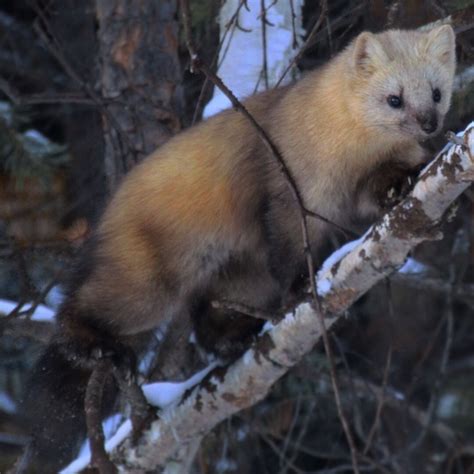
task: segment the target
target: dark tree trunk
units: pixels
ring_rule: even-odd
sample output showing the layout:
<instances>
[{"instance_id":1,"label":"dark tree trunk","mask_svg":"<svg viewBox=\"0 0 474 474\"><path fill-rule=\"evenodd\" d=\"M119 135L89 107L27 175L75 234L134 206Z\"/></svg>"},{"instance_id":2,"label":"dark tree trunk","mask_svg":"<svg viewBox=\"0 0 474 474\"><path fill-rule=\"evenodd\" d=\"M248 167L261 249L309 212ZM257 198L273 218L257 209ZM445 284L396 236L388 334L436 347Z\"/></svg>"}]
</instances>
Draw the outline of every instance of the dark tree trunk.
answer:
<instances>
[{"instance_id":1,"label":"dark tree trunk","mask_svg":"<svg viewBox=\"0 0 474 474\"><path fill-rule=\"evenodd\" d=\"M181 110L181 71L178 55L178 43L177 2L173 0L96 0L98 24L99 52L101 64L100 79L103 99L110 102L103 116L105 132L105 163L109 190L113 190L126 172L137 162L166 141L169 137L180 129L179 111Z\"/></svg>"},{"instance_id":2,"label":"dark tree trunk","mask_svg":"<svg viewBox=\"0 0 474 474\"><path fill-rule=\"evenodd\" d=\"M106 193L104 163L104 140L102 128L100 109L96 106L82 106L75 104L61 106L64 108L66 141L71 153L71 171L69 175L68 191L71 204L69 213L66 217L67 221L80 217L85 217L90 220L95 220L105 199ZM55 12L51 16L51 24L56 35L63 45L63 49L71 65L82 80L93 88L98 80L98 59L96 53L98 49L94 0L84 0L80 2L73 0L55 0L50 11ZM80 84L66 76L68 82L67 87L68 91L76 90L82 92Z\"/></svg>"}]
</instances>

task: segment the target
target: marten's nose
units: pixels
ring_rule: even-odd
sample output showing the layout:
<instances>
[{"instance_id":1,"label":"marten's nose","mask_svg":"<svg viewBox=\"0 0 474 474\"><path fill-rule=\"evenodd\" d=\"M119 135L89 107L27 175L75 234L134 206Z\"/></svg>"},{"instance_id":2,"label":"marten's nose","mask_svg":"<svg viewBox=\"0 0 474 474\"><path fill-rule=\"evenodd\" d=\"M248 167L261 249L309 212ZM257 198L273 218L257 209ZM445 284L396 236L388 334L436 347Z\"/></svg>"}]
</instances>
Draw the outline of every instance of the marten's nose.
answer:
<instances>
[{"instance_id":1,"label":"marten's nose","mask_svg":"<svg viewBox=\"0 0 474 474\"><path fill-rule=\"evenodd\" d=\"M417 116L417 120L421 128L425 133L430 134L434 133L437 129L438 125L438 121L437 116L435 112L420 114Z\"/></svg>"}]
</instances>

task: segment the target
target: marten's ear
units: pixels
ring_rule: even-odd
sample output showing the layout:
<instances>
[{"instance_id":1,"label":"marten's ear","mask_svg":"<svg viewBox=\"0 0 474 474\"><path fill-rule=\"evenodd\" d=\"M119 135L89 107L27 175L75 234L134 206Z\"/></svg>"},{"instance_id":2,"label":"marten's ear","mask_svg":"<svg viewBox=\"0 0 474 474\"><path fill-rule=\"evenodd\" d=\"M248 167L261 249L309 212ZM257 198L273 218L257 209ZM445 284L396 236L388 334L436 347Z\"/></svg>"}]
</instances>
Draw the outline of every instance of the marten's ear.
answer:
<instances>
[{"instance_id":1,"label":"marten's ear","mask_svg":"<svg viewBox=\"0 0 474 474\"><path fill-rule=\"evenodd\" d=\"M386 64L389 60L387 55L384 50L383 46L374 34L367 32L363 32L355 40L352 58L354 67L357 71L370 74L376 69L380 63Z\"/></svg>"},{"instance_id":2,"label":"marten's ear","mask_svg":"<svg viewBox=\"0 0 474 474\"><path fill-rule=\"evenodd\" d=\"M454 68L455 64L455 34L452 27L449 25L442 25L442 26L435 28L427 33L426 48L426 55L430 58L435 58L442 64Z\"/></svg>"}]
</instances>

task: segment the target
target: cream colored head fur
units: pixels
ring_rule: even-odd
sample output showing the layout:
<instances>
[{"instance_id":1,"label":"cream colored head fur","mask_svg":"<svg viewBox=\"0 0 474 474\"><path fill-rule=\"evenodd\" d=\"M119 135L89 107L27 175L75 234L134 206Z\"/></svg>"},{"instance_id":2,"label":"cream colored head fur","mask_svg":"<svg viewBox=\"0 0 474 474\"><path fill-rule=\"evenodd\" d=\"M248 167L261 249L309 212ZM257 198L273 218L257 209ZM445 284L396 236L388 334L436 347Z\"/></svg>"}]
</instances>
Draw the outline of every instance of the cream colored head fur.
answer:
<instances>
[{"instance_id":1,"label":"cream colored head fur","mask_svg":"<svg viewBox=\"0 0 474 474\"><path fill-rule=\"evenodd\" d=\"M350 69L348 93L352 96L347 102L356 116L360 114L368 128L373 127L383 132L389 132L396 140L411 139L424 140L440 131L446 113L449 109L455 68L455 35L450 25L443 25L428 32L389 30L379 34L361 33L348 48L343 59L350 62Z\"/></svg>"}]
</instances>

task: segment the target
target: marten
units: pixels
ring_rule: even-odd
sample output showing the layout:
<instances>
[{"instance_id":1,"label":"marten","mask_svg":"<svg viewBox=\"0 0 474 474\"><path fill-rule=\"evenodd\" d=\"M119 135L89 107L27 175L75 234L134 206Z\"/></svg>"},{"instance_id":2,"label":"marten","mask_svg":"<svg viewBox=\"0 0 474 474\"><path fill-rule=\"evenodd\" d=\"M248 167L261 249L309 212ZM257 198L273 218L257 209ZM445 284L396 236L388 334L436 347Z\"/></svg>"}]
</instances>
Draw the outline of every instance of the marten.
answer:
<instances>
[{"instance_id":1,"label":"marten","mask_svg":"<svg viewBox=\"0 0 474 474\"><path fill-rule=\"evenodd\" d=\"M117 353L130 347L131 338L166 324L170 327L188 319L193 322L199 345L227 360L243 352L261 326L261 321L210 303L214 300L232 301L273 312L289 297L297 279L306 271L298 208L276 161L266 149L252 124L240 113L230 109L175 136L130 171L106 208L57 316L57 331L33 372L29 398L36 421L26 458L43 473L50 472L67 463L72 453L72 438L85 433L83 410L85 385L91 370L90 354L98 349L106 353ZM397 189L409 173L424 163L426 155L420 143L438 133L450 104L455 65L455 36L452 28L446 24L426 32L391 30L376 34L364 32L324 66L307 74L294 85L261 93L244 101L246 107L278 147L303 199L305 207L343 228L359 228L376 221L390 203L386 193L392 188ZM313 218L308 222L311 248L315 258L332 231L332 224Z\"/></svg>"}]
</instances>

